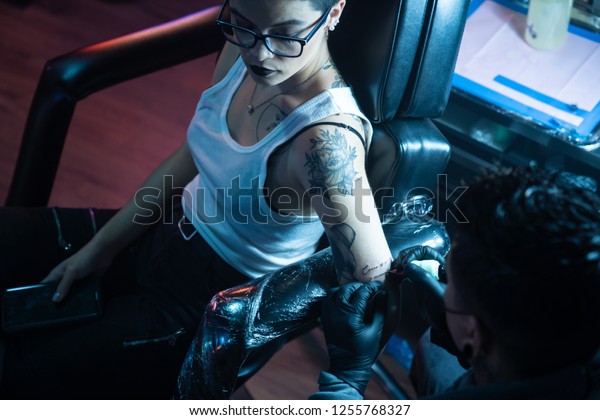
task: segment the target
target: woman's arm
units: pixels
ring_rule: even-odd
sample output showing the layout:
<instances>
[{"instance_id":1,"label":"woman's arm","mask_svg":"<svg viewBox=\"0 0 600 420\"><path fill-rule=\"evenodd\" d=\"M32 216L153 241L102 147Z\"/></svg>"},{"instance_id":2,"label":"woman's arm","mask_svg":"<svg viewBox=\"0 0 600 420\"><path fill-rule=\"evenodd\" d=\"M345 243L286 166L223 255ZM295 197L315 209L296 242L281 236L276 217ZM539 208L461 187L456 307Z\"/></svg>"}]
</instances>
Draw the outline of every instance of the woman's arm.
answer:
<instances>
[{"instance_id":1,"label":"woman's arm","mask_svg":"<svg viewBox=\"0 0 600 420\"><path fill-rule=\"evenodd\" d=\"M373 280L383 280L391 265L392 257L385 238L366 173L365 166L366 151L359 137L347 129L324 124L313 128L302 134L294 143L293 158L299 180L311 196L311 202L322 222L331 245L338 277L341 283L356 281L365 282Z\"/></svg>"},{"instance_id":2,"label":"woman's arm","mask_svg":"<svg viewBox=\"0 0 600 420\"><path fill-rule=\"evenodd\" d=\"M109 265L116 254L146 230L151 225L137 222L141 214L147 216L147 210L141 209L138 205L139 201L133 196L118 213L101 228L91 241L75 254L62 262L51 271L43 281L60 280L53 300L60 301L66 296L73 282L95 272L102 273ZM173 193L177 191L179 187L183 188L197 172L186 142L180 148L155 169L139 189L137 194L145 191L152 192L146 196L144 203L149 203L146 198L153 197L155 201L150 203L153 209L160 210L162 216L165 203L170 203Z\"/></svg>"},{"instance_id":3,"label":"woman's arm","mask_svg":"<svg viewBox=\"0 0 600 420\"><path fill-rule=\"evenodd\" d=\"M164 203L170 203L173 193L184 187L197 173L190 151L186 142L180 148L155 169L138 190L135 196L128 201L125 205L96 235L93 239L74 255L62 262L51 271L43 281L61 280L53 299L58 302L65 297L73 282L94 272L101 273L107 268L116 254L145 231L150 224L137 222L149 217L147 213L150 208L157 212L164 213ZM220 55L213 74L212 85L224 78L240 54L238 48L227 43ZM139 206L142 195L144 208ZM169 188L163 188L167 180ZM145 196L144 191L150 193Z\"/></svg>"},{"instance_id":4,"label":"woman's arm","mask_svg":"<svg viewBox=\"0 0 600 420\"><path fill-rule=\"evenodd\" d=\"M144 219L142 215L147 216L148 209L141 208L139 199L146 190L149 194L145 195L144 203L152 205L151 209L160 210L161 214L151 216L155 223L161 217L166 203L170 203L173 194L182 188L198 173L186 142L177 150L157 167L144 182L136 192L135 196L130 199L125 205L97 234L90 242L101 249L111 250L113 255L130 243L148 228L149 223L139 223ZM153 201L147 199L152 197Z\"/></svg>"},{"instance_id":5,"label":"woman's arm","mask_svg":"<svg viewBox=\"0 0 600 420\"><path fill-rule=\"evenodd\" d=\"M117 252L141 234L145 229L145 225L131 223L138 214L140 209L136 201L133 197L105 226L96 236L93 241L100 248L113 249ZM156 168L150 176L143 184L138 192L143 189L150 191L163 191L164 176L173 176L172 186L176 188L185 186L197 173L187 143L184 143L177 151ZM219 56L213 75L211 85L217 84L228 73L239 56L239 48L227 42ZM165 192L161 192L161 203L169 202L171 197L162 198ZM158 203L149 203L155 208Z\"/></svg>"}]
</instances>

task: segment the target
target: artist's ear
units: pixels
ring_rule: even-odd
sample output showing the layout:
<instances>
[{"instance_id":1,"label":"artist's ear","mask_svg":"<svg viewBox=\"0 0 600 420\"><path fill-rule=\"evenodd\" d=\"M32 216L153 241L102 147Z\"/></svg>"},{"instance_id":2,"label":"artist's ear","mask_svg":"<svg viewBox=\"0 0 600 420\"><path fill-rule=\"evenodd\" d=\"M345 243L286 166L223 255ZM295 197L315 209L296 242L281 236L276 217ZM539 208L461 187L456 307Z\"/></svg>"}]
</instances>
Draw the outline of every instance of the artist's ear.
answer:
<instances>
[{"instance_id":1,"label":"artist's ear","mask_svg":"<svg viewBox=\"0 0 600 420\"><path fill-rule=\"evenodd\" d=\"M465 333L462 337L459 343L457 343L458 349L462 352L464 357L471 361L475 359L479 359L483 357L488 353L487 344L489 341L487 330L481 323L475 315L465 315L464 323Z\"/></svg>"}]
</instances>

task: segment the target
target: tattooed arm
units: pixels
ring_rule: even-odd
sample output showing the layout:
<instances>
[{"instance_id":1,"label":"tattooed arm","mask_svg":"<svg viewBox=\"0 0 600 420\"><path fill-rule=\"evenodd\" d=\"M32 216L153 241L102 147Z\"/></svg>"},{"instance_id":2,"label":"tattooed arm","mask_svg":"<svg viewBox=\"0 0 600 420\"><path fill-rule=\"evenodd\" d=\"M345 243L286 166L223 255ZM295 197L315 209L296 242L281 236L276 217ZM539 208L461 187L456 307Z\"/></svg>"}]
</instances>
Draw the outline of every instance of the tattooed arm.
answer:
<instances>
[{"instance_id":1,"label":"tattooed arm","mask_svg":"<svg viewBox=\"0 0 600 420\"><path fill-rule=\"evenodd\" d=\"M360 139L352 132L344 128L323 124L303 133L295 143L296 169L300 181L309 194L311 205L320 217L332 248L338 278L341 283L357 281L383 280L384 274L389 270L392 258L379 219L364 166L366 151ZM352 119L344 116L344 123L356 126ZM299 162L305 162L301 168Z\"/></svg>"}]
</instances>

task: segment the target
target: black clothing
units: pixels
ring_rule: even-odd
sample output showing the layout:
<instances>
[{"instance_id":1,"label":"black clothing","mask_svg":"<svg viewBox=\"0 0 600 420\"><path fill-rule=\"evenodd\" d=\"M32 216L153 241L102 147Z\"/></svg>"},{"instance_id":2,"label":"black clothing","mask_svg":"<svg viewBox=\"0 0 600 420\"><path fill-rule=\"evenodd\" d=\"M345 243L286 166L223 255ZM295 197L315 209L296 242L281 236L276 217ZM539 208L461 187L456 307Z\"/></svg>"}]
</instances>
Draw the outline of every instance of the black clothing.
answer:
<instances>
[{"instance_id":1,"label":"black clothing","mask_svg":"<svg viewBox=\"0 0 600 420\"><path fill-rule=\"evenodd\" d=\"M200 235L194 235L188 242L183 238L177 225L182 213L175 208L170 223L158 223L117 255L102 280L103 315L100 320L44 330L0 336L7 346L0 394L2 398L126 399L147 398L171 398L181 364L203 315L205 306L217 291L248 281L246 277L225 263L204 241ZM47 275L52 268L79 249L115 214L117 210L0 208L0 285L3 289L37 283Z\"/></svg>"}]
</instances>

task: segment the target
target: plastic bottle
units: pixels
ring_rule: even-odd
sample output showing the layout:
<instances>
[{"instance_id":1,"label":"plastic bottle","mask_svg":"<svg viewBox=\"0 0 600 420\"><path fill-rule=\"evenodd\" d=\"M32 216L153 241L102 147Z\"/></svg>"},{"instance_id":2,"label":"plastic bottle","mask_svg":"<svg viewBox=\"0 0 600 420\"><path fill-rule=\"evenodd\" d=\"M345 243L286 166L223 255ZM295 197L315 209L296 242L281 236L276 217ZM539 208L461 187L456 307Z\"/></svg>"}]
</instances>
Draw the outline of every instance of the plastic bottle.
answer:
<instances>
[{"instance_id":1,"label":"plastic bottle","mask_svg":"<svg viewBox=\"0 0 600 420\"><path fill-rule=\"evenodd\" d=\"M573 2L573 0L530 0L527 18L527 26L525 32L525 39L531 47L541 50L553 50L562 46L566 41Z\"/></svg>"}]
</instances>

